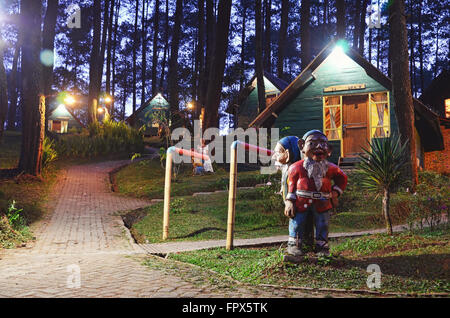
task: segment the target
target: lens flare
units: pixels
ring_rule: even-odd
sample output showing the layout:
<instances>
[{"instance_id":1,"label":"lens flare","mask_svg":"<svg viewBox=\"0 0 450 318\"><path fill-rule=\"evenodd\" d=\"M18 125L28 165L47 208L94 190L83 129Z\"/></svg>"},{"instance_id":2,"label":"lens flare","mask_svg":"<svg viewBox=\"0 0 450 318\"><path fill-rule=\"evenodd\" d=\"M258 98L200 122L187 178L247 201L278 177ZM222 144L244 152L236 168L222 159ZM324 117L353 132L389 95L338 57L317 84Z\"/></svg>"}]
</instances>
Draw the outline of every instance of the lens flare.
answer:
<instances>
[{"instance_id":1,"label":"lens flare","mask_svg":"<svg viewBox=\"0 0 450 318\"><path fill-rule=\"evenodd\" d=\"M40 60L42 64L48 67L53 66L54 62L54 55L53 51L46 49L40 52Z\"/></svg>"}]
</instances>

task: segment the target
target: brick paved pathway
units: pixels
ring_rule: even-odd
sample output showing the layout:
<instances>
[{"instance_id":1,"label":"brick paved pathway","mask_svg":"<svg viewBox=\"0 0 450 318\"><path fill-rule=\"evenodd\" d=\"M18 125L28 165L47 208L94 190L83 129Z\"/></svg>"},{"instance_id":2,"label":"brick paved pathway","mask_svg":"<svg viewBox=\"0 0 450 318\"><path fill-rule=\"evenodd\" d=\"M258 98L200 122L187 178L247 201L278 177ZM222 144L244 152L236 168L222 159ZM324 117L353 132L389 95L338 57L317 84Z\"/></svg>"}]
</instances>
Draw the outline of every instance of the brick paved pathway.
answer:
<instances>
[{"instance_id":1,"label":"brick paved pathway","mask_svg":"<svg viewBox=\"0 0 450 318\"><path fill-rule=\"evenodd\" d=\"M193 277L188 266L180 271L186 275L175 275L165 270L164 266L152 267L142 265L147 253L132 241L121 219L115 212L147 206L150 202L116 195L109 190L108 172L126 162L116 161L70 167L63 175L55 188L51 206L52 212L47 219L40 222L35 232L37 239L35 243L20 249L0 251L0 297L287 297L322 296L317 294L294 291L254 288L245 285L239 286L231 282L233 289L219 288L213 284L196 283L186 277Z\"/></svg>"}]
</instances>

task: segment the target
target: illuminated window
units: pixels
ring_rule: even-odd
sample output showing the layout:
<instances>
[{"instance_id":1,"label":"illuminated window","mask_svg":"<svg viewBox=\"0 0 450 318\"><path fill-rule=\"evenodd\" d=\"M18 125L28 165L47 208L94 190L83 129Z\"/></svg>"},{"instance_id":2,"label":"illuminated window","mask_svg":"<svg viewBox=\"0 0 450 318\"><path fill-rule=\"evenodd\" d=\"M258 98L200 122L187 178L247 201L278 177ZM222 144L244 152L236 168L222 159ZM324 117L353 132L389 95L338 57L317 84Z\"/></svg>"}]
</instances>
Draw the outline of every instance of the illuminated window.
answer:
<instances>
[{"instance_id":1,"label":"illuminated window","mask_svg":"<svg viewBox=\"0 0 450 318\"><path fill-rule=\"evenodd\" d=\"M369 107L370 116L371 138L382 138L390 136L390 123L389 108L388 95L387 91L382 93L374 93L370 94L370 103Z\"/></svg>"},{"instance_id":2,"label":"illuminated window","mask_svg":"<svg viewBox=\"0 0 450 318\"><path fill-rule=\"evenodd\" d=\"M341 96L325 96L324 99L324 132L329 140L340 140L342 137L342 119L341 115L342 111L342 100Z\"/></svg>"},{"instance_id":3,"label":"illuminated window","mask_svg":"<svg viewBox=\"0 0 450 318\"><path fill-rule=\"evenodd\" d=\"M445 112L446 118L450 118L450 98L448 99L446 99L445 102Z\"/></svg>"}]
</instances>

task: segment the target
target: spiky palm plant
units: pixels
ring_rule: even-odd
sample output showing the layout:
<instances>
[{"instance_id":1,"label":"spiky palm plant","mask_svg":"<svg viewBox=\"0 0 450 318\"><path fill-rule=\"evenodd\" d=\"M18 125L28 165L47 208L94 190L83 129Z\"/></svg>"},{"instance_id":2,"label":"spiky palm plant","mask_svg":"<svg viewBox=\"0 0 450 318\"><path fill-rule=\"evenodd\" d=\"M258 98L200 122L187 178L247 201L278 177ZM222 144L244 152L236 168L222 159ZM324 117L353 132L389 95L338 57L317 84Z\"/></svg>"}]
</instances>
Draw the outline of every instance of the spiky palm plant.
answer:
<instances>
[{"instance_id":1,"label":"spiky palm plant","mask_svg":"<svg viewBox=\"0 0 450 318\"><path fill-rule=\"evenodd\" d=\"M362 186L370 191L374 191L383 196L382 203L382 210L386 225L387 234L392 235L392 225L389 210L391 193L395 186L399 184L404 178L405 167L408 163L405 157L405 153L407 142L403 144L398 135L393 135L387 138L373 139L370 144L370 149L362 148L365 154L359 155L360 161L358 171L363 177L361 181Z\"/></svg>"}]
</instances>

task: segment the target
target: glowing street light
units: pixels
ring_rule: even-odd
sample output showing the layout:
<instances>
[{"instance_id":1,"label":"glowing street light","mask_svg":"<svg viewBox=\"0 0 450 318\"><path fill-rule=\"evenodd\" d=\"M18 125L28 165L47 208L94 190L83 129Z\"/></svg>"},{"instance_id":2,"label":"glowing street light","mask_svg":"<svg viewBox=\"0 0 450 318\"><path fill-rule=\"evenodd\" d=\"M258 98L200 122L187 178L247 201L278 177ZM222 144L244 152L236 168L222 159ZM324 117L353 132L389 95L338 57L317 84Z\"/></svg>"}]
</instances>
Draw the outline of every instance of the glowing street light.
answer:
<instances>
[{"instance_id":1,"label":"glowing street light","mask_svg":"<svg viewBox=\"0 0 450 318\"><path fill-rule=\"evenodd\" d=\"M106 96L104 99L104 102L109 104L110 103L112 102L112 98L110 96Z\"/></svg>"},{"instance_id":2,"label":"glowing street light","mask_svg":"<svg viewBox=\"0 0 450 318\"><path fill-rule=\"evenodd\" d=\"M64 103L67 105L73 105L76 101L74 97L70 95L68 95L68 96L64 98Z\"/></svg>"},{"instance_id":3,"label":"glowing street light","mask_svg":"<svg viewBox=\"0 0 450 318\"><path fill-rule=\"evenodd\" d=\"M191 110L193 110L194 106L193 102L189 102L187 105L187 108Z\"/></svg>"}]
</instances>

